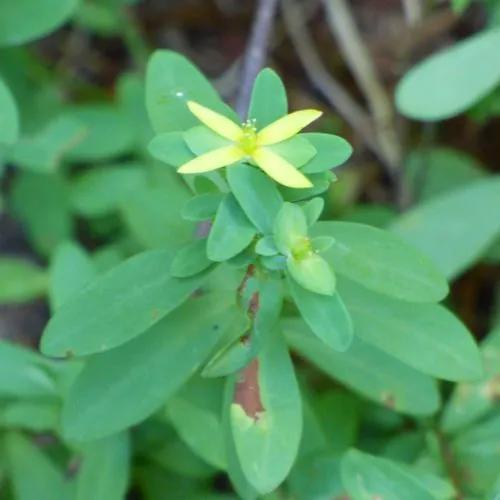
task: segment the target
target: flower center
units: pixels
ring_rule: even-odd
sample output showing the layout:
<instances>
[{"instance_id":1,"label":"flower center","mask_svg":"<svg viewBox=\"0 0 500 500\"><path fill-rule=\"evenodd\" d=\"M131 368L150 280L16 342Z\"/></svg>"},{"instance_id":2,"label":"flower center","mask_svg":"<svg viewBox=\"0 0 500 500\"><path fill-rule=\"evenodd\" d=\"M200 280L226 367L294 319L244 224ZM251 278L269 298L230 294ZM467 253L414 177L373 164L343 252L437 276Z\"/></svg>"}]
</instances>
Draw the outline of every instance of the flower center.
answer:
<instances>
[{"instance_id":1,"label":"flower center","mask_svg":"<svg viewBox=\"0 0 500 500\"><path fill-rule=\"evenodd\" d=\"M312 244L309 238L305 237L297 242L292 249L291 253L293 258L298 261L302 260L310 256L313 252Z\"/></svg>"},{"instance_id":2,"label":"flower center","mask_svg":"<svg viewBox=\"0 0 500 500\"><path fill-rule=\"evenodd\" d=\"M257 146L257 134L256 121L250 119L242 124L242 134L239 140L239 146L247 155L251 156L255 150Z\"/></svg>"}]
</instances>

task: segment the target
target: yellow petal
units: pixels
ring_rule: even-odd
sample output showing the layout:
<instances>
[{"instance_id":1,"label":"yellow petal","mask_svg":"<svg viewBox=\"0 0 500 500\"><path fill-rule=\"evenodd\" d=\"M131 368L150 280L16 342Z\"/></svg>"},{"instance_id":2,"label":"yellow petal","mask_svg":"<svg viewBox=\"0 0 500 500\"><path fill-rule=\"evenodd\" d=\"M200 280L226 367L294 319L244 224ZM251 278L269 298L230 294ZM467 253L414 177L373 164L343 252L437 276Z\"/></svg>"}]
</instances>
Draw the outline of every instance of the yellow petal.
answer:
<instances>
[{"instance_id":1,"label":"yellow petal","mask_svg":"<svg viewBox=\"0 0 500 500\"><path fill-rule=\"evenodd\" d=\"M245 155L237 146L227 146L225 147L219 148L199 156L181 166L178 170L179 173L187 174L202 173L224 167L236 162L244 157Z\"/></svg>"},{"instance_id":2,"label":"yellow petal","mask_svg":"<svg viewBox=\"0 0 500 500\"><path fill-rule=\"evenodd\" d=\"M252 156L255 162L266 174L277 182L283 185L294 188L305 188L312 187L312 183L297 169L283 158L267 148L258 148Z\"/></svg>"},{"instance_id":3,"label":"yellow petal","mask_svg":"<svg viewBox=\"0 0 500 500\"><path fill-rule=\"evenodd\" d=\"M205 125L223 137L233 141L238 141L242 134L242 129L230 119L199 104L193 101L188 101L187 105L190 111Z\"/></svg>"},{"instance_id":4,"label":"yellow petal","mask_svg":"<svg viewBox=\"0 0 500 500\"><path fill-rule=\"evenodd\" d=\"M258 132L257 137L257 144L260 146L271 145L285 140L297 134L297 133L322 115L321 111L310 109L291 113L277 120Z\"/></svg>"}]
</instances>

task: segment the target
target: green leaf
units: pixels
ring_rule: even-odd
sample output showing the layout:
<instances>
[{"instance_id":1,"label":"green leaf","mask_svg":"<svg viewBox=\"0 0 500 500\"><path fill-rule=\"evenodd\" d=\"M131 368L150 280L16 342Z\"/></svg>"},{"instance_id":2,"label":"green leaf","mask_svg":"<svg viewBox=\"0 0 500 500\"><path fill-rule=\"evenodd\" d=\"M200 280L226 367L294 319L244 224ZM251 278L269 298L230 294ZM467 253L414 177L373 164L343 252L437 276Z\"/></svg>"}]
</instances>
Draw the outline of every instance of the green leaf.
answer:
<instances>
[{"instance_id":1,"label":"green leaf","mask_svg":"<svg viewBox=\"0 0 500 500\"><path fill-rule=\"evenodd\" d=\"M55 382L46 370L46 360L36 353L27 349L5 341L0 341L0 399L25 398L43 398L47 399L56 396L57 390Z\"/></svg>"},{"instance_id":2,"label":"green leaf","mask_svg":"<svg viewBox=\"0 0 500 500\"><path fill-rule=\"evenodd\" d=\"M414 304L389 298L372 292L351 282L342 280L338 285L355 325L356 336L382 350L418 370L436 377L454 381L479 379L483 372L482 361L477 347L472 336L465 326L450 312L442 306L434 304Z\"/></svg>"},{"instance_id":3,"label":"green leaf","mask_svg":"<svg viewBox=\"0 0 500 500\"><path fill-rule=\"evenodd\" d=\"M182 208L191 195L189 191L182 182L178 175L170 171L171 176L168 183L159 187L140 189L130 195L128 199L121 204L121 211L126 225L134 238L146 248L179 248L193 239L196 227L193 223L185 220L181 216Z\"/></svg>"},{"instance_id":4,"label":"green leaf","mask_svg":"<svg viewBox=\"0 0 500 500\"><path fill-rule=\"evenodd\" d=\"M125 433L121 433L84 445L81 465L76 480L76 500L87 500L91 498L95 500L124 500L128 488L130 452L129 436Z\"/></svg>"},{"instance_id":5,"label":"green leaf","mask_svg":"<svg viewBox=\"0 0 500 500\"><path fill-rule=\"evenodd\" d=\"M248 114L248 119L256 121L257 128L261 129L266 126L287 114L288 110L288 104L286 90L280 77L271 68L266 68L261 70L254 82Z\"/></svg>"},{"instance_id":6,"label":"green leaf","mask_svg":"<svg viewBox=\"0 0 500 500\"><path fill-rule=\"evenodd\" d=\"M341 353L329 348L308 329L305 323L298 319L287 319L281 323L288 342L295 350L328 375L338 380L370 399L391 409L404 413L421 416L430 415L436 412L439 406L439 394L435 381L430 377L418 372L385 353L355 337L348 351Z\"/></svg>"},{"instance_id":7,"label":"green leaf","mask_svg":"<svg viewBox=\"0 0 500 500\"><path fill-rule=\"evenodd\" d=\"M320 216L323 211L325 202L322 198L317 197L309 200L301 205L301 207L306 217L308 226L312 226L313 224L317 222Z\"/></svg>"},{"instance_id":8,"label":"green leaf","mask_svg":"<svg viewBox=\"0 0 500 500\"><path fill-rule=\"evenodd\" d=\"M238 202L247 216L262 234L271 234L273 230L274 221L283 203L283 200L276 186L271 179L254 167L242 164L227 169L227 178L232 191Z\"/></svg>"},{"instance_id":9,"label":"green leaf","mask_svg":"<svg viewBox=\"0 0 500 500\"><path fill-rule=\"evenodd\" d=\"M28 261L16 258L2 257L0 260L0 304L12 304L26 302L42 296L46 293L48 284L47 275L45 271L36 265Z\"/></svg>"},{"instance_id":10,"label":"green leaf","mask_svg":"<svg viewBox=\"0 0 500 500\"><path fill-rule=\"evenodd\" d=\"M70 194L72 205L76 212L87 217L96 217L105 215L119 208L120 204L128 201L129 197L139 190L145 190L147 181L144 165L136 163L123 163L104 166L85 171L71 179Z\"/></svg>"},{"instance_id":11,"label":"green leaf","mask_svg":"<svg viewBox=\"0 0 500 500\"><path fill-rule=\"evenodd\" d=\"M279 251L286 256L291 255L296 247L302 243L307 238L308 228L306 216L300 206L285 202L276 216L274 223L274 232L273 234L275 243Z\"/></svg>"},{"instance_id":12,"label":"green leaf","mask_svg":"<svg viewBox=\"0 0 500 500\"><path fill-rule=\"evenodd\" d=\"M451 0L451 6L455 13L460 14L464 12L469 6L471 4L472 0Z\"/></svg>"},{"instance_id":13,"label":"green leaf","mask_svg":"<svg viewBox=\"0 0 500 500\"><path fill-rule=\"evenodd\" d=\"M55 248L62 242L72 238L73 227L67 190L62 178L54 175L23 172L14 180L11 195L11 200L14 212L23 224L31 242L35 249L44 255L50 255Z\"/></svg>"},{"instance_id":14,"label":"green leaf","mask_svg":"<svg viewBox=\"0 0 500 500\"><path fill-rule=\"evenodd\" d=\"M484 177L486 173L476 159L460 151L441 147L417 150L410 153L405 161L405 172L413 192L419 201L430 199L458 188L464 187L471 183Z\"/></svg>"},{"instance_id":15,"label":"green leaf","mask_svg":"<svg viewBox=\"0 0 500 500\"><path fill-rule=\"evenodd\" d=\"M354 500L370 500L378 496L387 500L399 500L405 498L415 500L435 500L435 496L423 485L417 476L413 475L406 469L391 461L366 454L354 449L352 449L344 455L341 464L342 481L350 497Z\"/></svg>"},{"instance_id":16,"label":"green leaf","mask_svg":"<svg viewBox=\"0 0 500 500\"><path fill-rule=\"evenodd\" d=\"M61 116L51 122L41 131L33 137L20 139L13 147L9 154L9 160L23 168L37 172L52 172L59 168L63 159L69 151L83 140L87 134L87 129L81 122L70 117Z\"/></svg>"},{"instance_id":17,"label":"green leaf","mask_svg":"<svg viewBox=\"0 0 500 500\"><path fill-rule=\"evenodd\" d=\"M500 67L497 63L498 57L498 47L500 43L500 30L496 29L486 30L435 54L426 59L406 73L396 89L396 104L401 113L409 117L421 120L439 120L448 118L463 112L489 93L500 82Z\"/></svg>"},{"instance_id":18,"label":"green leaf","mask_svg":"<svg viewBox=\"0 0 500 500\"><path fill-rule=\"evenodd\" d=\"M174 396L168 402L166 412L172 424L181 438L195 453L212 466L222 470L226 468L226 462L223 431L221 419L221 412L223 396L223 387L220 380L209 380L196 377L189 382Z\"/></svg>"},{"instance_id":19,"label":"green leaf","mask_svg":"<svg viewBox=\"0 0 500 500\"><path fill-rule=\"evenodd\" d=\"M257 241L255 248L255 252L260 255L265 256L273 256L277 254L278 250L274 242L274 238L271 236L265 236Z\"/></svg>"},{"instance_id":20,"label":"green leaf","mask_svg":"<svg viewBox=\"0 0 500 500\"><path fill-rule=\"evenodd\" d=\"M11 432L6 435L5 442L5 451L10 471L10 475L16 500L66 500L70 498L71 484L64 476L63 471L58 469L54 463L36 446L22 434Z\"/></svg>"},{"instance_id":21,"label":"green leaf","mask_svg":"<svg viewBox=\"0 0 500 500\"><path fill-rule=\"evenodd\" d=\"M49 295L51 307L53 311L59 309L65 302L73 297L80 291L93 279L98 275L91 259L84 249L77 244L72 242L66 242L59 246L53 256L50 267Z\"/></svg>"},{"instance_id":22,"label":"green leaf","mask_svg":"<svg viewBox=\"0 0 500 500\"><path fill-rule=\"evenodd\" d=\"M335 239L331 237L327 236L318 236L320 237L313 238L311 241L311 245L314 251L318 253L322 253L327 251L328 249L332 247L335 242Z\"/></svg>"},{"instance_id":23,"label":"green leaf","mask_svg":"<svg viewBox=\"0 0 500 500\"><path fill-rule=\"evenodd\" d=\"M235 256L244 250L253 240L256 233L255 229L232 194L227 194L218 207L216 215L208 237L207 246L207 257L213 261L220 262L227 260Z\"/></svg>"},{"instance_id":24,"label":"green leaf","mask_svg":"<svg viewBox=\"0 0 500 500\"><path fill-rule=\"evenodd\" d=\"M457 384L444 410L441 426L445 432L454 433L468 426L483 417L495 407L500 391L500 327L496 327L481 344L481 351L486 374L480 381L472 383L465 383Z\"/></svg>"},{"instance_id":25,"label":"green leaf","mask_svg":"<svg viewBox=\"0 0 500 500\"><path fill-rule=\"evenodd\" d=\"M299 135L307 140L313 145L316 150L316 155L307 163L302 167L301 171L308 174L324 172L336 167L348 160L352 153L352 148L346 140L338 136L324 133L305 133Z\"/></svg>"},{"instance_id":26,"label":"green leaf","mask_svg":"<svg viewBox=\"0 0 500 500\"><path fill-rule=\"evenodd\" d=\"M155 158L167 164L177 168L191 160L194 156L188 147L186 143L182 132L167 132L158 135L152 139L148 146L149 153Z\"/></svg>"},{"instance_id":27,"label":"green leaf","mask_svg":"<svg viewBox=\"0 0 500 500\"><path fill-rule=\"evenodd\" d=\"M259 495L253 486L249 482L245 476L238 457L232 431L231 422L231 412L233 397L236 385L237 378L234 376L226 378L226 383L224 391L224 396L222 416L223 434L224 438L225 452L227 464L227 473L232 485L239 496L244 500L255 500Z\"/></svg>"},{"instance_id":28,"label":"green leaf","mask_svg":"<svg viewBox=\"0 0 500 500\"><path fill-rule=\"evenodd\" d=\"M337 453L327 452L323 451L321 452L308 454L296 463L287 481L293 498L302 500L327 499L332 499L339 500L343 498L345 491L342 485L340 477L340 459Z\"/></svg>"},{"instance_id":29,"label":"green leaf","mask_svg":"<svg viewBox=\"0 0 500 500\"><path fill-rule=\"evenodd\" d=\"M302 412L300 395L293 367L287 349L280 332L275 329L268 336L256 360L252 361L242 373L236 386L231 407L231 426L237 454L245 477L256 490L263 494L274 490L287 476L297 455L302 427Z\"/></svg>"},{"instance_id":30,"label":"green leaf","mask_svg":"<svg viewBox=\"0 0 500 500\"><path fill-rule=\"evenodd\" d=\"M414 302L434 302L443 299L448 292L448 286L444 278L429 259L404 241L389 232L365 225L345 222L319 222L311 229L311 234L315 236L330 235L337 241L324 253L324 257L336 272L356 281L373 290L403 300Z\"/></svg>"},{"instance_id":31,"label":"green leaf","mask_svg":"<svg viewBox=\"0 0 500 500\"><path fill-rule=\"evenodd\" d=\"M327 296L331 296L335 293L336 279L335 275L326 261L317 254L311 252L308 256L298 259L289 256L286 262L287 269L292 279L307 291Z\"/></svg>"},{"instance_id":32,"label":"green leaf","mask_svg":"<svg viewBox=\"0 0 500 500\"><path fill-rule=\"evenodd\" d=\"M333 173L328 171L320 173L308 175L308 179L312 182L313 186L309 188L301 189L291 188L283 186L280 186L280 193L282 194L286 201L293 202L307 200L311 198L327 191L331 184L336 178Z\"/></svg>"},{"instance_id":33,"label":"green leaf","mask_svg":"<svg viewBox=\"0 0 500 500\"><path fill-rule=\"evenodd\" d=\"M216 149L230 145L232 142L218 134L209 128L203 125L199 125L194 127L193 127L183 133L184 140L192 153L196 156L203 154Z\"/></svg>"},{"instance_id":34,"label":"green leaf","mask_svg":"<svg viewBox=\"0 0 500 500\"><path fill-rule=\"evenodd\" d=\"M331 295L321 295L307 290L298 285L292 280L288 280L288 286L294 301L302 317L315 335L329 347L338 351L343 352L348 349L352 341L354 333L353 324L350 315L338 293Z\"/></svg>"},{"instance_id":35,"label":"green leaf","mask_svg":"<svg viewBox=\"0 0 500 500\"><path fill-rule=\"evenodd\" d=\"M402 215L391 226L391 230L417 248L431 259L442 273L449 279L456 277L475 262L486 250L500 232L500 217L491 216L500 212L500 176L494 176L472 183L467 186L435 198L415 207Z\"/></svg>"},{"instance_id":36,"label":"green leaf","mask_svg":"<svg viewBox=\"0 0 500 500\"><path fill-rule=\"evenodd\" d=\"M2 2L0 5L0 46L5 45L18 45L23 44L44 36L56 29L61 25L68 20L75 10L78 4L78 0L45 0L42 2L33 2L30 0L21 0L14 2Z\"/></svg>"},{"instance_id":37,"label":"green leaf","mask_svg":"<svg viewBox=\"0 0 500 500\"><path fill-rule=\"evenodd\" d=\"M231 303L227 296L213 294L192 299L150 329L143 335L118 348L92 357L86 365L71 388L63 410L63 431L68 438L77 441L86 441L100 438L139 423L165 403L200 366L228 328L235 328L239 321L245 321L243 313Z\"/></svg>"},{"instance_id":38,"label":"green leaf","mask_svg":"<svg viewBox=\"0 0 500 500\"><path fill-rule=\"evenodd\" d=\"M207 244L206 240L195 240L195 241L180 249L176 254L172 262L170 269L171 275L176 278L186 278L200 273L209 267L213 263L207 256Z\"/></svg>"},{"instance_id":39,"label":"green leaf","mask_svg":"<svg viewBox=\"0 0 500 500\"><path fill-rule=\"evenodd\" d=\"M289 139L267 147L286 160L297 168L301 167L310 161L316 154L316 149L308 140L300 135L296 135Z\"/></svg>"},{"instance_id":40,"label":"green leaf","mask_svg":"<svg viewBox=\"0 0 500 500\"><path fill-rule=\"evenodd\" d=\"M214 217L220 204L225 196L220 193L206 193L194 197L187 202L182 209L182 217L187 220L194 221L204 221Z\"/></svg>"},{"instance_id":41,"label":"green leaf","mask_svg":"<svg viewBox=\"0 0 500 500\"><path fill-rule=\"evenodd\" d=\"M494 483L498 478L498 463L500 463L500 450L498 444L500 441L500 414L494 413L490 417L460 433L450 446L457 465L462 470L467 470L466 482L468 490L478 495L485 492L492 487Z\"/></svg>"},{"instance_id":42,"label":"green leaf","mask_svg":"<svg viewBox=\"0 0 500 500\"><path fill-rule=\"evenodd\" d=\"M186 300L203 283L204 275L181 280L171 277L168 271L172 261L172 252L168 250L154 250L141 253L114 267L64 304L49 321L42 338L42 350L46 355L60 357L70 354L80 356L106 351L122 344L141 334Z\"/></svg>"},{"instance_id":43,"label":"green leaf","mask_svg":"<svg viewBox=\"0 0 500 500\"><path fill-rule=\"evenodd\" d=\"M55 402L55 400L47 401L15 401L4 404L0 410L0 427L8 428L25 429L34 432L58 432L59 428L60 410L59 402Z\"/></svg>"},{"instance_id":44,"label":"green leaf","mask_svg":"<svg viewBox=\"0 0 500 500\"><path fill-rule=\"evenodd\" d=\"M0 77L0 143L11 144L18 140L19 130L19 119L17 107L13 96L10 90L4 81ZM0 11L2 8L0 5Z\"/></svg>"},{"instance_id":45,"label":"green leaf","mask_svg":"<svg viewBox=\"0 0 500 500\"><path fill-rule=\"evenodd\" d=\"M116 106L108 104L95 104L91 105L82 105L70 109L65 115L83 124L87 130L86 137L68 152L68 158L75 161L90 161L105 160L125 154L135 149L133 124L123 111Z\"/></svg>"},{"instance_id":46,"label":"green leaf","mask_svg":"<svg viewBox=\"0 0 500 500\"><path fill-rule=\"evenodd\" d=\"M194 65L182 56L172 51L157 50L149 60L146 79L146 105L151 122L156 133L182 131L199 124L197 119L189 110L186 104L187 100L193 100L213 110L236 120L235 114L221 100L212 86Z\"/></svg>"}]
</instances>

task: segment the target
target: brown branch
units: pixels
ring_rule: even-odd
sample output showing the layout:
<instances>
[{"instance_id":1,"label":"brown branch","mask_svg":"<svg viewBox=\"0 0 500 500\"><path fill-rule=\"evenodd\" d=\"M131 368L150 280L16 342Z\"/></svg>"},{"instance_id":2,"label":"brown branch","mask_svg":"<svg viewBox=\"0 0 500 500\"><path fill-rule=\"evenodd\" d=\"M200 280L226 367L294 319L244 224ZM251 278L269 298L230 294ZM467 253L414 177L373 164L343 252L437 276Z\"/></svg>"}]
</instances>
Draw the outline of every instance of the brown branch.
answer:
<instances>
[{"instance_id":1,"label":"brown branch","mask_svg":"<svg viewBox=\"0 0 500 500\"><path fill-rule=\"evenodd\" d=\"M307 29L301 6L296 0L282 0L281 4L287 31L302 64L309 78L330 104L359 135L370 150L382 160L383 156L375 139L375 133L369 116L327 69L321 60L314 45L312 38Z\"/></svg>"},{"instance_id":2,"label":"brown branch","mask_svg":"<svg viewBox=\"0 0 500 500\"><path fill-rule=\"evenodd\" d=\"M244 119L247 113L254 81L258 73L265 63L267 55L270 35L278 3L278 0L258 0L257 10L253 24L252 29L243 64L241 78L241 86L236 105L236 109L240 117Z\"/></svg>"}]
</instances>

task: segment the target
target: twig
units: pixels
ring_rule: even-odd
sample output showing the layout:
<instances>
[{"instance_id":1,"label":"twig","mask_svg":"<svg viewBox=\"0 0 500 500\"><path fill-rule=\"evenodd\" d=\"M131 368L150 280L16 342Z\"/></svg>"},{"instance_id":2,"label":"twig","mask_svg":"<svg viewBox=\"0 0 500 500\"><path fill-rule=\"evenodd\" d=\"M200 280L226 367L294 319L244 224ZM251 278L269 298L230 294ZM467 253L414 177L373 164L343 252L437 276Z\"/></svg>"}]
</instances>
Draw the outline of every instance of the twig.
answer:
<instances>
[{"instance_id":1,"label":"twig","mask_svg":"<svg viewBox=\"0 0 500 500\"><path fill-rule=\"evenodd\" d=\"M240 82L241 68L243 60L243 56L241 56L232 61L232 62L225 71L224 71L214 80L212 82L222 96L227 99L232 99L235 95ZM273 31L273 37L268 42L268 50L272 50L283 42L286 35L283 25L278 25ZM309 0L308 2L304 7L304 14L308 20L313 17L322 0Z\"/></svg>"},{"instance_id":2,"label":"twig","mask_svg":"<svg viewBox=\"0 0 500 500\"><path fill-rule=\"evenodd\" d=\"M327 100L360 136L366 144L381 161L385 160L375 139L375 133L369 115L354 100L339 82L329 72L321 60L315 48L314 44L305 24L306 20L303 15L301 5L295 0L282 0L282 8L287 31L305 70L310 79Z\"/></svg>"},{"instance_id":3,"label":"twig","mask_svg":"<svg viewBox=\"0 0 500 500\"><path fill-rule=\"evenodd\" d=\"M242 120L246 116L250 100L251 92L254 81L258 73L264 64L267 56L269 38L278 3L278 0L258 0L257 11L252 27L250 38L244 60L242 70L240 91L237 100L236 109Z\"/></svg>"},{"instance_id":4,"label":"twig","mask_svg":"<svg viewBox=\"0 0 500 500\"><path fill-rule=\"evenodd\" d=\"M395 183L398 191L404 188L400 178L401 162L401 149L395 125L393 106L378 76L374 65L357 27L351 11L345 0L323 0L327 15L327 19L344 57L367 101L373 120L376 136L380 151L384 158L384 164ZM397 193L397 199L401 199L401 193Z\"/></svg>"},{"instance_id":5,"label":"twig","mask_svg":"<svg viewBox=\"0 0 500 500\"><path fill-rule=\"evenodd\" d=\"M413 26L417 24L421 21L423 12L422 11L422 5L420 0L401 0L405 16L406 22L409 26Z\"/></svg>"}]
</instances>

